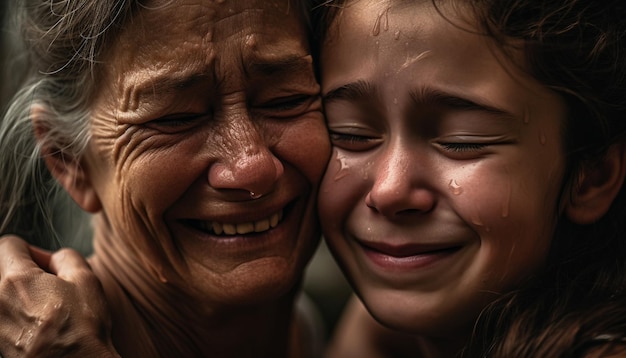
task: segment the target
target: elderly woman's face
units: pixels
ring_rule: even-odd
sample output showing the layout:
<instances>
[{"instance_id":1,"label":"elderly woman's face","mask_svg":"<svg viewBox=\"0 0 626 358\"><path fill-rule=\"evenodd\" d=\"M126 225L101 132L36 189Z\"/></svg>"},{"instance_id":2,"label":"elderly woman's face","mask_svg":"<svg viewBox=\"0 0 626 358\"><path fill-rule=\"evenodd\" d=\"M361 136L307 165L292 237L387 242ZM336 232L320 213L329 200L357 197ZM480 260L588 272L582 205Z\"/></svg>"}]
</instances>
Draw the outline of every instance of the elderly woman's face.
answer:
<instances>
[{"instance_id":1,"label":"elderly woman's face","mask_svg":"<svg viewBox=\"0 0 626 358\"><path fill-rule=\"evenodd\" d=\"M313 252L319 236L314 207L316 189L329 155L329 147L305 29L293 6L283 0L241 1L214 1L186 0L143 9L130 20L107 56L101 89L93 107L93 136L86 160L87 170L114 237L122 237L128 250L137 252L140 260L170 281L180 279L202 298L233 301L256 300L285 292L293 287Z\"/></svg>"}]
</instances>

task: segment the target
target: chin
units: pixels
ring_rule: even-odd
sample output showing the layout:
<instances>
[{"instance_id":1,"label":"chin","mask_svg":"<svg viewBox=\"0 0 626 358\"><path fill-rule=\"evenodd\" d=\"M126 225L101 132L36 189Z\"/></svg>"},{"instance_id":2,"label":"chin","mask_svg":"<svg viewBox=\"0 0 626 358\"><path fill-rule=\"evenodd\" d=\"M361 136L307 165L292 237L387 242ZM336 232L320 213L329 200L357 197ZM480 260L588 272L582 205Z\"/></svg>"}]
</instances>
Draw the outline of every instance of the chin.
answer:
<instances>
[{"instance_id":1,"label":"chin","mask_svg":"<svg viewBox=\"0 0 626 358\"><path fill-rule=\"evenodd\" d=\"M406 292L394 290L385 290L377 292L371 291L359 295L370 313L380 324L390 329L408 334L421 335L435 337L450 337L472 329L476 315L468 315L467 312L472 311L469 307L463 307L455 306L453 302L448 302L454 306L447 306L445 298L427 294L421 295L411 292Z\"/></svg>"},{"instance_id":2,"label":"chin","mask_svg":"<svg viewBox=\"0 0 626 358\"><path fill-rule=\"evenodd\" d=\"M224 301L229 304L238 305L254 305L274 302L283 298L287 299L293 296L300 288L300 284L303 278L305 265L298 262L289 262L282 258L276 257L269 257L256 260L250 263L246 263L244 267L240 267L237 274L231 277L218 294L223 295Z\"/></svg>"}]
</instances>

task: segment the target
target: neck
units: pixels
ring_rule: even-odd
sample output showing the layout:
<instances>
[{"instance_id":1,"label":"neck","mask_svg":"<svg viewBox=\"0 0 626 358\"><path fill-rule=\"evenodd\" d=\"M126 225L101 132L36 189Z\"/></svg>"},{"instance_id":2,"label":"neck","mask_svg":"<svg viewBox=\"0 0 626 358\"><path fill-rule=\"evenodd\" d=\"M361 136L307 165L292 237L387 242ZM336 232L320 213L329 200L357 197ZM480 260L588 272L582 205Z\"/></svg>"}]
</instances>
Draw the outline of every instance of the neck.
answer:
<instances>
[{"instance_id":1,"label":"neck","mask_svg":"<svg viewBox=\"0 0 626 358\"><path fill-rule=\"evenodd\" d=\"M163 282L152 272L119 241L103 233L97 226L94 244L94 255L89 259L94 271L102 283L112 316L113 323L112 334L114 343L121 356L170 357L174 356L195 357L211 356L228 357L288 357L293 334L292 315L296 290L275 300L252 306L207 307L207 303L194 300L176 285Z\"/></svg>"},{"instance_id":2,"label":"neck","mask_svg":"<svg viewBox=\"0 0 626 358\"><path fill-rule=\"evenodd\" d=\"M461 340L455 340L439 338L422 337L417 337L417 344L419 348L419 352L421 353L420 357L427 358L451 358L460 357L465 344L465 339Z\"/></svg>"}]
</instances>

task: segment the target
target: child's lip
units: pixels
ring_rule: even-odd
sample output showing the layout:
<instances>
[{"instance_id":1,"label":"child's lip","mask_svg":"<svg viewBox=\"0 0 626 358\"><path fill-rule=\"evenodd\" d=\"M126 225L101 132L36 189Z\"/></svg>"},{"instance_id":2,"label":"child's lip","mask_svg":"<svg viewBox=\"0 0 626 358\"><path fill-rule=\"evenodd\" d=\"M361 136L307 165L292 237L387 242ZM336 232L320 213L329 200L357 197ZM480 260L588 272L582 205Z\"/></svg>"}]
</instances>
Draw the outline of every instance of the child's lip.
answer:
<instances>
[{"instance_id":1,"label":"child's lip","mask_svg":"<svg viewBox=\"0 0 626 358\"><path fill-rule=\"evenodd\" d=\"M455 243L429 244L416 244L412 243L402 244L392 244L380 242L362 242L359 243L367 249L377 252L381 254L397 258L407 258L422 255L426 255L458 250L461 246L461 244Z\"/></svg>"}]
</instances>

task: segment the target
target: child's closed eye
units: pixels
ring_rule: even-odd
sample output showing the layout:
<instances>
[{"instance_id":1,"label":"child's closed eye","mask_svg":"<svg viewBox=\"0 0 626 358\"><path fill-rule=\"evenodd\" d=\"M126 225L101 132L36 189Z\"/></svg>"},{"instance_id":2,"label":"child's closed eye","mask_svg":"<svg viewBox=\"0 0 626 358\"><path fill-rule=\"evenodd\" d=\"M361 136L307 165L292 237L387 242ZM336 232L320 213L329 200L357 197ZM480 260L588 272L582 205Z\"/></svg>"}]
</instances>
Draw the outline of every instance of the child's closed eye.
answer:
<instances>
[{"instance_id":1,"label":"child's closed eye","mask_svg":"<svg viewBox=\"0 0 626 358\"><path fill-rule=\"evenodd\" d=\"M343 132L330 131L330 138L331 142L334 146L339 147L346 150L355 151L362 151L370 149L378 143L378 139L371 136L361 135L350 133L341 133Z\"/></svg>"},{"instance_id":2,"label":"child's closed eye","mask_svg":"<svg viewBox=\"0 0 626 358\"><path fill-rule=\"evenodd\" d=\"M489 144L485 143L440 143L440 145L444 150L452 152L468 152L479 151L485 148Z\"/></svg>"}]
</instances>

